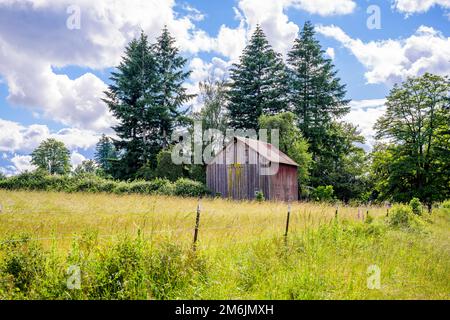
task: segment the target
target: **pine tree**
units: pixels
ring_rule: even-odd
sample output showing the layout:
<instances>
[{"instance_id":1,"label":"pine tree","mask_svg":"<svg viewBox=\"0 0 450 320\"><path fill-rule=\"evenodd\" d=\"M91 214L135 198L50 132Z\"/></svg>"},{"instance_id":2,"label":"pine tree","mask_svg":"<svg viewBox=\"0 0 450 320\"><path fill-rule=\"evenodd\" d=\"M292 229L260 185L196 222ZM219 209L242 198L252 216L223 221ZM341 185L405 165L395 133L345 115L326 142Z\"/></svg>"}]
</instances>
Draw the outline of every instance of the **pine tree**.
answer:
<instances>
[{"instance_id":1,"label":"pine tree","mask_svg":"<svg viewBox=\"0 0 450 320\"><path fill-rule=\"evenodd\" d=\"M183 83L190 73L189 71L184 71L186 60L180 56L172 38L165 27L161 36L157 39L157 43L150 45L143 31L140 38L132 40L126 49L125 54L120 64L110 78L112 82L104 100L120 123L113 128L119 138L114 143L121 158L114 165L114 176L121 178L133 178L138 170L145 165L156 168L156 157L160 150L168 146L171 135L181 115L180 106L192 97L186 93Z\"/></svg>"},{"instance_id":2,"label":"pine tree","mask_svg":"<svg viewBox=\"0 0 450 320\"><path fill-rule=\"evenodd\" d=\"M324 151L324 145L328 143L326 140L330 138L330 134L329 129L333 120L339 119L351 110L348 106L349 100L345 99L346 92L345 85L341 84L331 60L324 57L324 52L321 48L320 44L314 37L315 34L313 25L308 20L305 24L298 38L294 41L294 45L292 49L288 54L288 63L290 83L289 88L289 102L292 109L299 119L299 127L305 137L309 142L311 152L315 161L320 161L322 155Z\"/></svg>"},{"instance_id":3,"label":"pine tree","mask_svg":"<svg viewBox=\"0 0 450 320\"><path fill-rule=\"evenodd\" d=\"M230 121L228 122L232 127L240 129L258 129L258 119L263 114L273 115L281 112L286 111L286 68L280 55L273 50L268 41L260 26L258 25L243 53L238 64L234 64L230 71L231 85L228 96L229 100L228 108Z\"/></svg>"},{"instance_id":4,"label":"pine tree","mask_svg":"<svg viewBox=\"0 0 450 320\"><path fill-rule=\"evenodd\" d=\"M180 107L194 97L194 95L187 94L187 90L183 85L184 81L190 76L191 71L185 71L185 66L188 61L179 54L179 50L175 45L175 40L170 34L166 26L162 29L162 33L152 48L155 56L157 72L159 76L158 83L158 90L156 96L157 107L153 111L157 116L153 117L153 124L158 130L157 134L160 140L159 142L164 148L168 147L171 135L177 123L184 113L180 111Z\"/></svg>"},{"instance_id":5,"label":"pine tree","mask_svg":"<svg viewBox=\"0 0 450 320\"><path fill-rule=\"evenodd\" d=\"M95 160L101 169L106 173L111 173L112 167L112 162L117 159L117 153L114 145L111 139L104 134L102 136L96 145Z\"/></svg>"},{"instance_id":6,"label":"pine tree","mask_svg":"<svg viewBox=\"0 0 450 320\"><path fill-rule=\"evenodd\" d=\"M114 115L119 120L119 124L113 127L118 138L114 143L117 150L121 153L121 157L115 170L115 176L122 178L131 178L136 171L151 158L152 152L147 145L147 141L151 139L151 129L148 124L148 111L154 107L155 101L153 94L156 82L156 64L146 36L142 31L140 38L132 40L126 48L124 56L116 71L112 72L110 79L112 83L109 87L108 91L105 92L106 96L105 101Z\"/></svg>"}]
</instances>

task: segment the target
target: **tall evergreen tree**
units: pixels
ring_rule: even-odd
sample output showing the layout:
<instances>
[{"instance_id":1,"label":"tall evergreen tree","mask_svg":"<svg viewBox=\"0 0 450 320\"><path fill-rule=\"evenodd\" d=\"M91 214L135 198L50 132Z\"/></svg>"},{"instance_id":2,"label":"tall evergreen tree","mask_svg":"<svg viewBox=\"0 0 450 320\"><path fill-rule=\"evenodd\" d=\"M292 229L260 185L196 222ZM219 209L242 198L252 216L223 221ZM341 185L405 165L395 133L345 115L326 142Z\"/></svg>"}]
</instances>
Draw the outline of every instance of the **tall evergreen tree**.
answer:
<instances>
[{"instance_id":1,"label":"tall evergreen tree","mask_svg":"<svg viewBox=\"0 0 450 320\"><path fill-rule=\"evenodd\" d=\"M159 76L158 83L158 89L156 96L157 107L152 111L159 116L153 118L153 125L159 129L157 133L159 140L158 142L165 148L169 145L170 138L175 126L183 114L179 108L195 96L187 93L187 89L183 85L184 81L190 76L191 72L185 70L187 60L179 54L179 50L175 44L175 40L170 34L166 26L162 29L162 33L153 46L153 50L156 62L156 69Z\"/></svg>"},{"instance_id":2,"label":"tall evergreen tree","mask_svg":"<svg viewBox=\"0 0 450 320\"><path fill-rule=\"evenodd\" d=\"M144 165L156 166L156 157L160 150L167 147L172 132L180 116L179 107L191 98L183 86L183 81L189 76L190 72L184 71L186 60L180 56L172 38L165 27L162 34L154 45L150 45L146 36L142 31L140 38L132 40L126 49L125 54L120 64L110 78L112 82L104 100L120 123L113 128L119 138L114 142L120 156L114 168L115 176L119 178L133 178L136 172Z\"/></svg>"},{"instance_id":3,"label":"tall evergreen tree","mask_svg":"<svg viewBox=\"0 0 450 320\"><path fill-rule=\"evenodd\" d=\"M294 42L292 50L288 53L289 83L289 101L292 109L299 119L299 127L305 137L309 142L311 152L315 161L320 161L325 150L324 147L331 135L330 128L332 121L338 119L348 113L350 109L347 105L349 100L345 99L346 92L345 85L341 84L331 60L324 57L324 53L319 42L315 38L314 26L307 20L299 36Z\"/></svg>"},{"instance_id":4,"label":"tall evergreen tree","mask_svg":"<svg viewBox=\"0 0 450 320\"><path fill-rule=\"evenodd\" d=\"M112 164L117 158L117 153L114 145L111 139L104 134L102 136L96 145L95 160L99 166L105 173L110 174L112 173Z\"/></svg>"},{"instance_id":5,"label":"tall evergreen tree","mask_svg":"<svg viewBox=\"0 0 450 320\"><path fill-rule=\"evenodd\" d=\"M362 137L357 133L356 128L350 128L348 124L337 121L351 110L348 106L349 100L345 99L346 92L345 85L341 83L331 59L326 58L319 42L315 38L314 26L308 21L304 26L288 55L287 61L289 73L289 106L298 118L298 126L309 143L309 150L312 154L313 162L311 173L311 182L313 186L325 185L333 183L338 197L347 200L350 192L344 182L347 176L356 177L348 163L349 149L357 155L356 159L363 161L363 149L352 146L356 142L361 142Z\"/></svg>"},{"instance_id":6,"label":"tall evergreen tree","mask_svg":"<svg viewBox=\"0 0 450 320\"><path fill-rule=\"evenodd\" d=\"M240 129L259 129L258 120L262 114L274 115L281 112L286 111L286 68L280 55L273 50L268 41L260 26L258 25L243 53L238 64L234 64L230 71L231 85L228 95L229 99L228 109L229 115L229 123L232 127Z\"/></svg>"},{"instance_id":7,"label":"tall evergreen tree","mask_svg":"<svg viewBox=\"0 0 450 320\"><path fill-rule=\"evenodd\" d=\"M115 168L115 176L122 178L130 178L145 163L151 158L151 151L147 146L147 141L151 139L151 129L148 125L148 113L155 105L155 100L153 96L154 89L156 86L156 63L146 36L142 31L140 38L132 40L126 48L125 53L116 71L112 72L110 79L112 83L109 87L108 91L105 92L106 96L105 101L114 115L120 121L117 125L113 127L119 139L115 140L115 145L121 156Z\"/></svg>"}]
</instances>

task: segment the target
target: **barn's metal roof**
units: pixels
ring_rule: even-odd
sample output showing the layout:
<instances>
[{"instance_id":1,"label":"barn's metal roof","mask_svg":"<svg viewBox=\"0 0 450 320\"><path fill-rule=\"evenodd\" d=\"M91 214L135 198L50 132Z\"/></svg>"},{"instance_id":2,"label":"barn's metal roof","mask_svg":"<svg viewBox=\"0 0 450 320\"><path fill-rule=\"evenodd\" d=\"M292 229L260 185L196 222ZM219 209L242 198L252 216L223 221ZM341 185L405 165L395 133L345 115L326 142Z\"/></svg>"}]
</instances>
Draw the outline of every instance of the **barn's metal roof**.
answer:
<instances>
[{"instance_id":1,"label":"barn's metal roof","mask_svg":"<svg viewBox=\"0 0 450 320\"><path fill-rule=\"evenodd\" d=\"M236 136L235 138L239 140L247 145L268 160L275 163L281 163L295 166L299 166L299 165L276 147L269 143L258 140L252 139L246 137L242 137ZM234 143L233 139L230 143Z\"/></svg>"}]
</instances>

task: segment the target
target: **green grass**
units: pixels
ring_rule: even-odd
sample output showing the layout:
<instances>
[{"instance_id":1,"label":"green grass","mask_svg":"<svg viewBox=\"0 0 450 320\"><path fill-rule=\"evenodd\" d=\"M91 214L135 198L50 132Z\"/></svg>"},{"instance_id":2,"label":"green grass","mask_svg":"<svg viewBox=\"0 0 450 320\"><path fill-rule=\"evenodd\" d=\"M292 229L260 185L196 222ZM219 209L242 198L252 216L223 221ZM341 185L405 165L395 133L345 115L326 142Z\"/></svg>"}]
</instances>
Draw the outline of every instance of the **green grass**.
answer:
<instances>
[{"instance_id":1,"label":"green grass","mask_svg":"<svg viewBox=\"0 0 450 320\"><path fill-rule=\"evenodd\" d=\"M435 210L433 214L414 218L414 224L393 224L386 216L385 207L368 207L371 219L358 219L358 208L346 207L339 208L338 219L334 217L336 208L323 204L296 203L292 205L290 231L287 241L283 237L287 207L285 203L269 202L236 202L217 199L202 199L198 251L191 251L197 199L156 196L89 194L77 194L0 191L0 202L4 208L0 215L0 299L450 299L450 252L449 243L450 209ZM81 271L81 289L70 290L67 286L68 266L77 266ZM367 289L368 267L376 264L380 269L380 289Z\"/></svg>"}]
</instances>

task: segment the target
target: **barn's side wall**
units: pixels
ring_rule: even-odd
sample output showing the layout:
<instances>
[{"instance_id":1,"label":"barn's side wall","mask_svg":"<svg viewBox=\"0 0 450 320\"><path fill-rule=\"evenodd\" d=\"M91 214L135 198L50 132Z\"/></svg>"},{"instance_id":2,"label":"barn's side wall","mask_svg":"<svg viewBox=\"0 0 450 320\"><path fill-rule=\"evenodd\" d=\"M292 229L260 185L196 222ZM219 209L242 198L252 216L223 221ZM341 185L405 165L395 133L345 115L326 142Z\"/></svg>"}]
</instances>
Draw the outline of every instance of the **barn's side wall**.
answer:
<instances>
[{"instance_id":1,"label":"barn's side wall","mask_svg":"<svg viewBox=\"0 0 450 320\"><path fill-rule=\"evenodd\" d=\"M271 195L270 199L273 200L290 201L288 200L294 201L298 200L298 190L297 171L297 167L291 165L283 164L279 164L278 173L272 176L271 177Z\"/></svg>"},{"instance_id":2,"label":"barn's side wall","mask_svg":"<svg viewBox=\"0 0 450 320\"><path fill-rule=\"evenodd\" d=\"M261 167L268 162L254 150L250 148L240 141L228 145L207 167L207 186L215 196L219 193L223 197L237 199L254 199L257 191L262 191L266 199L271 200L298 200L297 169L295 166L280 164L278 173L274 175L261 175Z\"/></svg>"}]
</instances>

